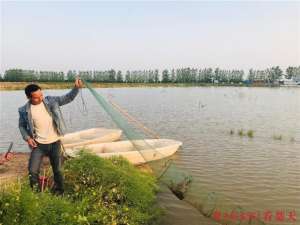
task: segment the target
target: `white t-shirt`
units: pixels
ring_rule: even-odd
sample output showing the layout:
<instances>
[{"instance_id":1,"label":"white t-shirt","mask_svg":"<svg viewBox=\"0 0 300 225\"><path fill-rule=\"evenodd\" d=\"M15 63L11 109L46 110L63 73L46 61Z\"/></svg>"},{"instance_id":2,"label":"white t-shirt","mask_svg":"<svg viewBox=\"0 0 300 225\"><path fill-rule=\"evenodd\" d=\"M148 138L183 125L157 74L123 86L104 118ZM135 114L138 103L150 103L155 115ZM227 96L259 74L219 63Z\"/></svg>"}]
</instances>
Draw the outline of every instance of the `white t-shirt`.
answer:
<instances>
[{"instance_id":1,"label":"white t-shirt","mask_svg":"<svg viewBox=\"0 0 300 225\"><path fill-rule=\"evenodd\" d=\"M49 114L43 102L41 102L41 103L37 105L32 105L31 103L31 111L33 122L34 129L37 136L35 139L38 143L45 144L49 144L55 142L59 139L59 136L55 127L53 123L53 119L52 118Z\"/></svg>"}]
</instances>

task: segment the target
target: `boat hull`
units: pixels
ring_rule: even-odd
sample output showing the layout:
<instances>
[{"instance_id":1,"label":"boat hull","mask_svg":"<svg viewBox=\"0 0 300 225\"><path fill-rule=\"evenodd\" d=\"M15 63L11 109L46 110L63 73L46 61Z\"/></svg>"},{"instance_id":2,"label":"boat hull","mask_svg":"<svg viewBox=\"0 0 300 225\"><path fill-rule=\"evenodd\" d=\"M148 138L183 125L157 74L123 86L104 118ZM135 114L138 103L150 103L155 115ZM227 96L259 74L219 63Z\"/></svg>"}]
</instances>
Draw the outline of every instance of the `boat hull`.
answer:
<instances>
[{"instance_id":1,"label":"boat hull","mask_svg":"<svg viewBox=\"0 0 300 225\"><path fill-rule=\"evenodd\" d=\"M93 128L85 130L71 133L64 135L64 136L61 140L64 147L65 148L69 148L83 146L90 144L100 143L109 142L120 140L121 134L122 136L122 131L117 129L96 128Z\"/></svg>"},{"instance_id":2,"label":"boat hull","mask_svg":"<svg viewBox=\"0 0 300 225\"><path fill-rule=\"evenodd\" d=\"M115 156L121 156L125 158L130 162L135 165L143 164L149 162L162 159L170 156L174 154L179 148L182 144L182 142L177 141L170 139L146 139L144 140L121 141L109 143L94 144L83 146L84 150L95 154L100 157L105 158L109 158ZM66 153L72 157L75 157L82 148L72 148L66 149Z\"/></svg>"}]
</instances>

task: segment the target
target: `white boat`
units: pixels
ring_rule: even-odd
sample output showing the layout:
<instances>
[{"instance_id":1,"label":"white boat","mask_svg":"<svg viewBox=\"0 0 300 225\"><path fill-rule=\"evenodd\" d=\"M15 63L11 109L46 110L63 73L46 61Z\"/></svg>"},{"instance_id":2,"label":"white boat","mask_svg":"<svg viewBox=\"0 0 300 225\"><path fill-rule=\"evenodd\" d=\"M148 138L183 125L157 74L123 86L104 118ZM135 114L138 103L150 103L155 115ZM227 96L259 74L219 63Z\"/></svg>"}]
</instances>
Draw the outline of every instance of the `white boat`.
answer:
<instances>
[{"instance_id":1,"label":"white boat","mask_svg":"<svg viewBox=\"0 0 300 225\"><path fill-rule=\"evenodd\" d=\"M122 131L118 129L95 128L94 128L89 129L66 134L61 139L64 148L68 148L72 147L81 146L98 143L111 142L119 140L122 134Z\"/></svg>"},{"instance_id":2,"label":"white boat","mask_svg":"<svg viewBox=\"0 0 300 225\"><path fill-rule=\"evenodd\" d=\"M143 140L121 141L107 143L91 144L80 147L67 148L65 150L68 155L75 158L81 149L93 153L100 157L107 158L114 156L122 156L130 162L135 165L137 165L152 161L161 159L173 155L179 148L182 144L182 142L170 139L147 139Z\"/></svg>"}]
</instances>

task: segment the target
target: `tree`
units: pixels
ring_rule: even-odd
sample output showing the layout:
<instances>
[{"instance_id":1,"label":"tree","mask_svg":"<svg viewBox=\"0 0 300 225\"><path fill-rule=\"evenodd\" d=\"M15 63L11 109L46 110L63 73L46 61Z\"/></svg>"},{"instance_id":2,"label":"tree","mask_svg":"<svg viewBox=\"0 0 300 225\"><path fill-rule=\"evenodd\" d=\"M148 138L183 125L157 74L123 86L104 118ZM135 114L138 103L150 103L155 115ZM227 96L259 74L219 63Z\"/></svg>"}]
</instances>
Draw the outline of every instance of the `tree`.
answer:
<instances>
[{"instance_id":1,"label":"tree","mask_svg":"<svg viewBox=\"0 0 300 225\"><path fill-rule=\"evenodd\" d=\"M67 81L75 81L76 73L76 71L75 70L71 71L73 70L69 70L67 73Z\"/></svg>"},{"instance_id":2,"label":"tree","mask_svg":"<svg viewBox=\"0 0 300 225\"><path fill-rule=\"evenodd\" d=\"M159 71L156 69L154 73L154 81L155 83L159 83Z\"/></svg>"},{"instance_id":3,"label":"tree","mask_svg":"<svg viewBox=\"0 0 300 225\"><path fill-rule=\"evenodd\" d=\"M79 70L78 75L87 81L92 82L93 80L93 72L91 71L80 71Z\"/></svg>"},{"instance_id":4,"label":"tree","mask_svg":"<svg viewBox=\"0 0 300 225\"><path fill-rule=\"evenodd\" d=\"M289 66L286 70L286 78L288 79L290 79L294 76L295 72L294 74L295 68L296 67L293 67Z\"/></svg>"},{"instance_id":5,"label":"tree","mask_svg":"<svg viewBox=\"0 0 300 225\"><path fill-rule=\"evenodd\" d=\"M148 82L150 83L154 83L155 81L155 75L153 74L155 74L153 70L149 70L148 73Z\"/></svg>"},{"instance_id":6,"label":"tree","mask_svg":"<svg viewBox=\"0 0 300 225\"><path fill-rule=\"evenodd\" d=\"M171 74L171 82L174 83L176 82L176 74L174 69L172 69Z\"/></svg>"},{"instance_id":7,"label":"tree","mask_svg":"<svg viewBox=\"0 0 300 225\"><path fill-rule=\"evenodd\" d=\"M93 71L93 81L98 82L102 82L104 80L102 74L103 76L103 72L101 71Z\"/></svg>"},{"instance_id":8,"label":"tree","mask_svg":"<svg viewBox=\"0 0 300 225\"><path fill-rule=\"evenodd\" d=\"M6 81L10 81L14 82L18 81L22 81L22 70L20 69L8 69L10 70L6 70L4 76L4 80Z\"/></svg>"},{"instance_id":9,"label":"tree","mask_svg":"<svg viewBox=\"0 0 300 225\"><path fill-rule=\"evenodd\" d=\"M212 80L214 81L215 80L219 81L220 79L220 69L218 68L216 68L213 75Z\"/></svg>"},{"instance_id":10,"label":"tree","mask_svg":"<svg viewBox=\"0 0 300 225\"><path fill-rule=\"evenodd\" d=\"M162 76L162 82L165 83L169 82L169 72L166 68L164 71L163 69Z\"/></svg>"},{"instance_id":11,"label":"tree","mask_svg":"<svg viewBox=\"0 0 300 225\"><path fill-rule=\"evenodd\" d=\"M49 81L55 82L59 82L64 81L64 73L62 72L58 72L50 71L48 72L50 76L49 79Z\"/></svg>"},{"instance_id":12,"label":"tree","mask_svg":"<svg viewBox=\"0 0 300 225\"><path fill-rule=\"evenodd\" d=\"M123 78L122 73L123 72L119 71L117 73L117 82L122 83L123 82Z\"/></svg>"},{"instance_id":13,"label":"tree","mask_svg":"<svg viewBox=\"0 0 300 225\"><path fill-rule=\"evenodd\" d=\"M192 68L190 72L190 77L189 82L195 83L197 80L197 76L198 70L193 68Z\"/></svg>"},{"instance_id":14,"label":"tree","mask_svg":"<svg viewBox=\"0 0 300 225\"><path fill-rule=\"evenodd\" d=\"M207 68L209 69L205 69L204 72L204 82L207 83L211 83L213 79L213 69L211 68Z\"/></svg>"},{"instance_id":15,"label":"tree","mask_svg":"<svg viewBox=\"0 0 300 225\"><path fill-rule=\"evenodd\" d=\"M274 80L279 79L283 74L283 72L279 66L275 66L277 67L273 67L274 75Z\"/></svg>"},{"instance_id":16,"label":"tree","mask_svg":"<svg viewBox=\"0 0 300 225\"><path fill-rule=\"evenodd\" d=\"M109 69L109 82L115 82L116 80L116 74L115 70L111 69L110 71Z\"/></svg>"},{"instance_id":17,"label":"tree","mask_svg":"<svg viewBox=\"0 0 300 225\"><path fill-rule=\"evenodd\" d=\"M268 82L272 83L277 80L281 77L283 73L279 66L275 66L277 67L273 67L269 69L267 69L267 78Z\"/></svg>"},{"instance_id":18,"label":"tree","mask_svg":"<svg viewBox=\"0 0 300 225\"><path fill-rule=\"evenodd\" d=\"M176 69L176 81L177 83L181 83L182 81L182 69Z\"/></svg>"},{"instance_id":19,"label":"tree","mask_svg":"<svg viewBox=\"0 0 300 225\"><path fill-rule=\"evenodd\" d=\"M252 68L249 70L248 79L249 81L253 82L255 79L255 74L253 69Z\"/></svg>"},{"instance_id":20,"label":"tree","mask_svg":"<svg viewBox=\"0 0 300 225\"><path fill-rule=\"evenodd\" d=\"M5 70L4 79L4 80L9 81L15 82L16 81L25 81L30 82L37 81L39 77L39 73L33 70L29 70L15 69L10 69L6 71Z\"/></svg>"},{"instance_id":21,"label":"tree","mask_svg":"<svg viewBox=\"0 0 300 225\"><path fill-rule=\"evenodd\" d=\"M125 82L127 83L131 82L131 76L130 71L126 71Z\"/></svg>"},{"instance_id":22,"label":"tree","mask_svg":"<svg viewBox=\"0 0 300 225\"><path fill-rule=\"evenodd\" d=\"M188 83L192 82L191 79L191 69L189 68L184 68L183 71L182 78L182 82L184 83Z\"/></svg>"}]
</instances>

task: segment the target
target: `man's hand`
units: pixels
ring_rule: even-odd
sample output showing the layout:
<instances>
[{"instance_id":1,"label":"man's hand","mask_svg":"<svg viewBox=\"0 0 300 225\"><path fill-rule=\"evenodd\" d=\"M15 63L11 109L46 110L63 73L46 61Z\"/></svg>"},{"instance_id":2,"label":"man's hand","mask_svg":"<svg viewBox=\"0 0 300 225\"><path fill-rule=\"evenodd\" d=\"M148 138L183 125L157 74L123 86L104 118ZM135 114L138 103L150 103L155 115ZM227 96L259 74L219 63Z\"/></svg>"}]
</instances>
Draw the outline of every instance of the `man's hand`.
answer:
<instances>
[{"instance_id":1,"label":"man's hand","mask_svg":"<svg viewBox=\"0 0 300 225\"><path fill-rule=\"evenodd\" d=\"M82 81L78 78L76 78L75 83L75 87L78 88L82 88L83 86L83 85Z\"/></svg>"},{"instance_id":2,"label":"man's hand","mask_svg":"<svg viewBox=\"0 0 300 225\"><path fill-rule=\"evenodd\" d=\"M13 153L9 152L10 153L6 153L4 157L6 161L7 160L8 161L13 158Z\"/></svg>"},{"instance_id":3,"label":"man's hand","mask_svg":"<svg viewBox=\"0 0 300 225\"><path fill-rule=\"evenodd\" d=\"M27 142L30 148L33 149L37 147L37 143L35 142L33 138L29 138L28 140L27 138Z\"/></svg>"}]
</instances>

